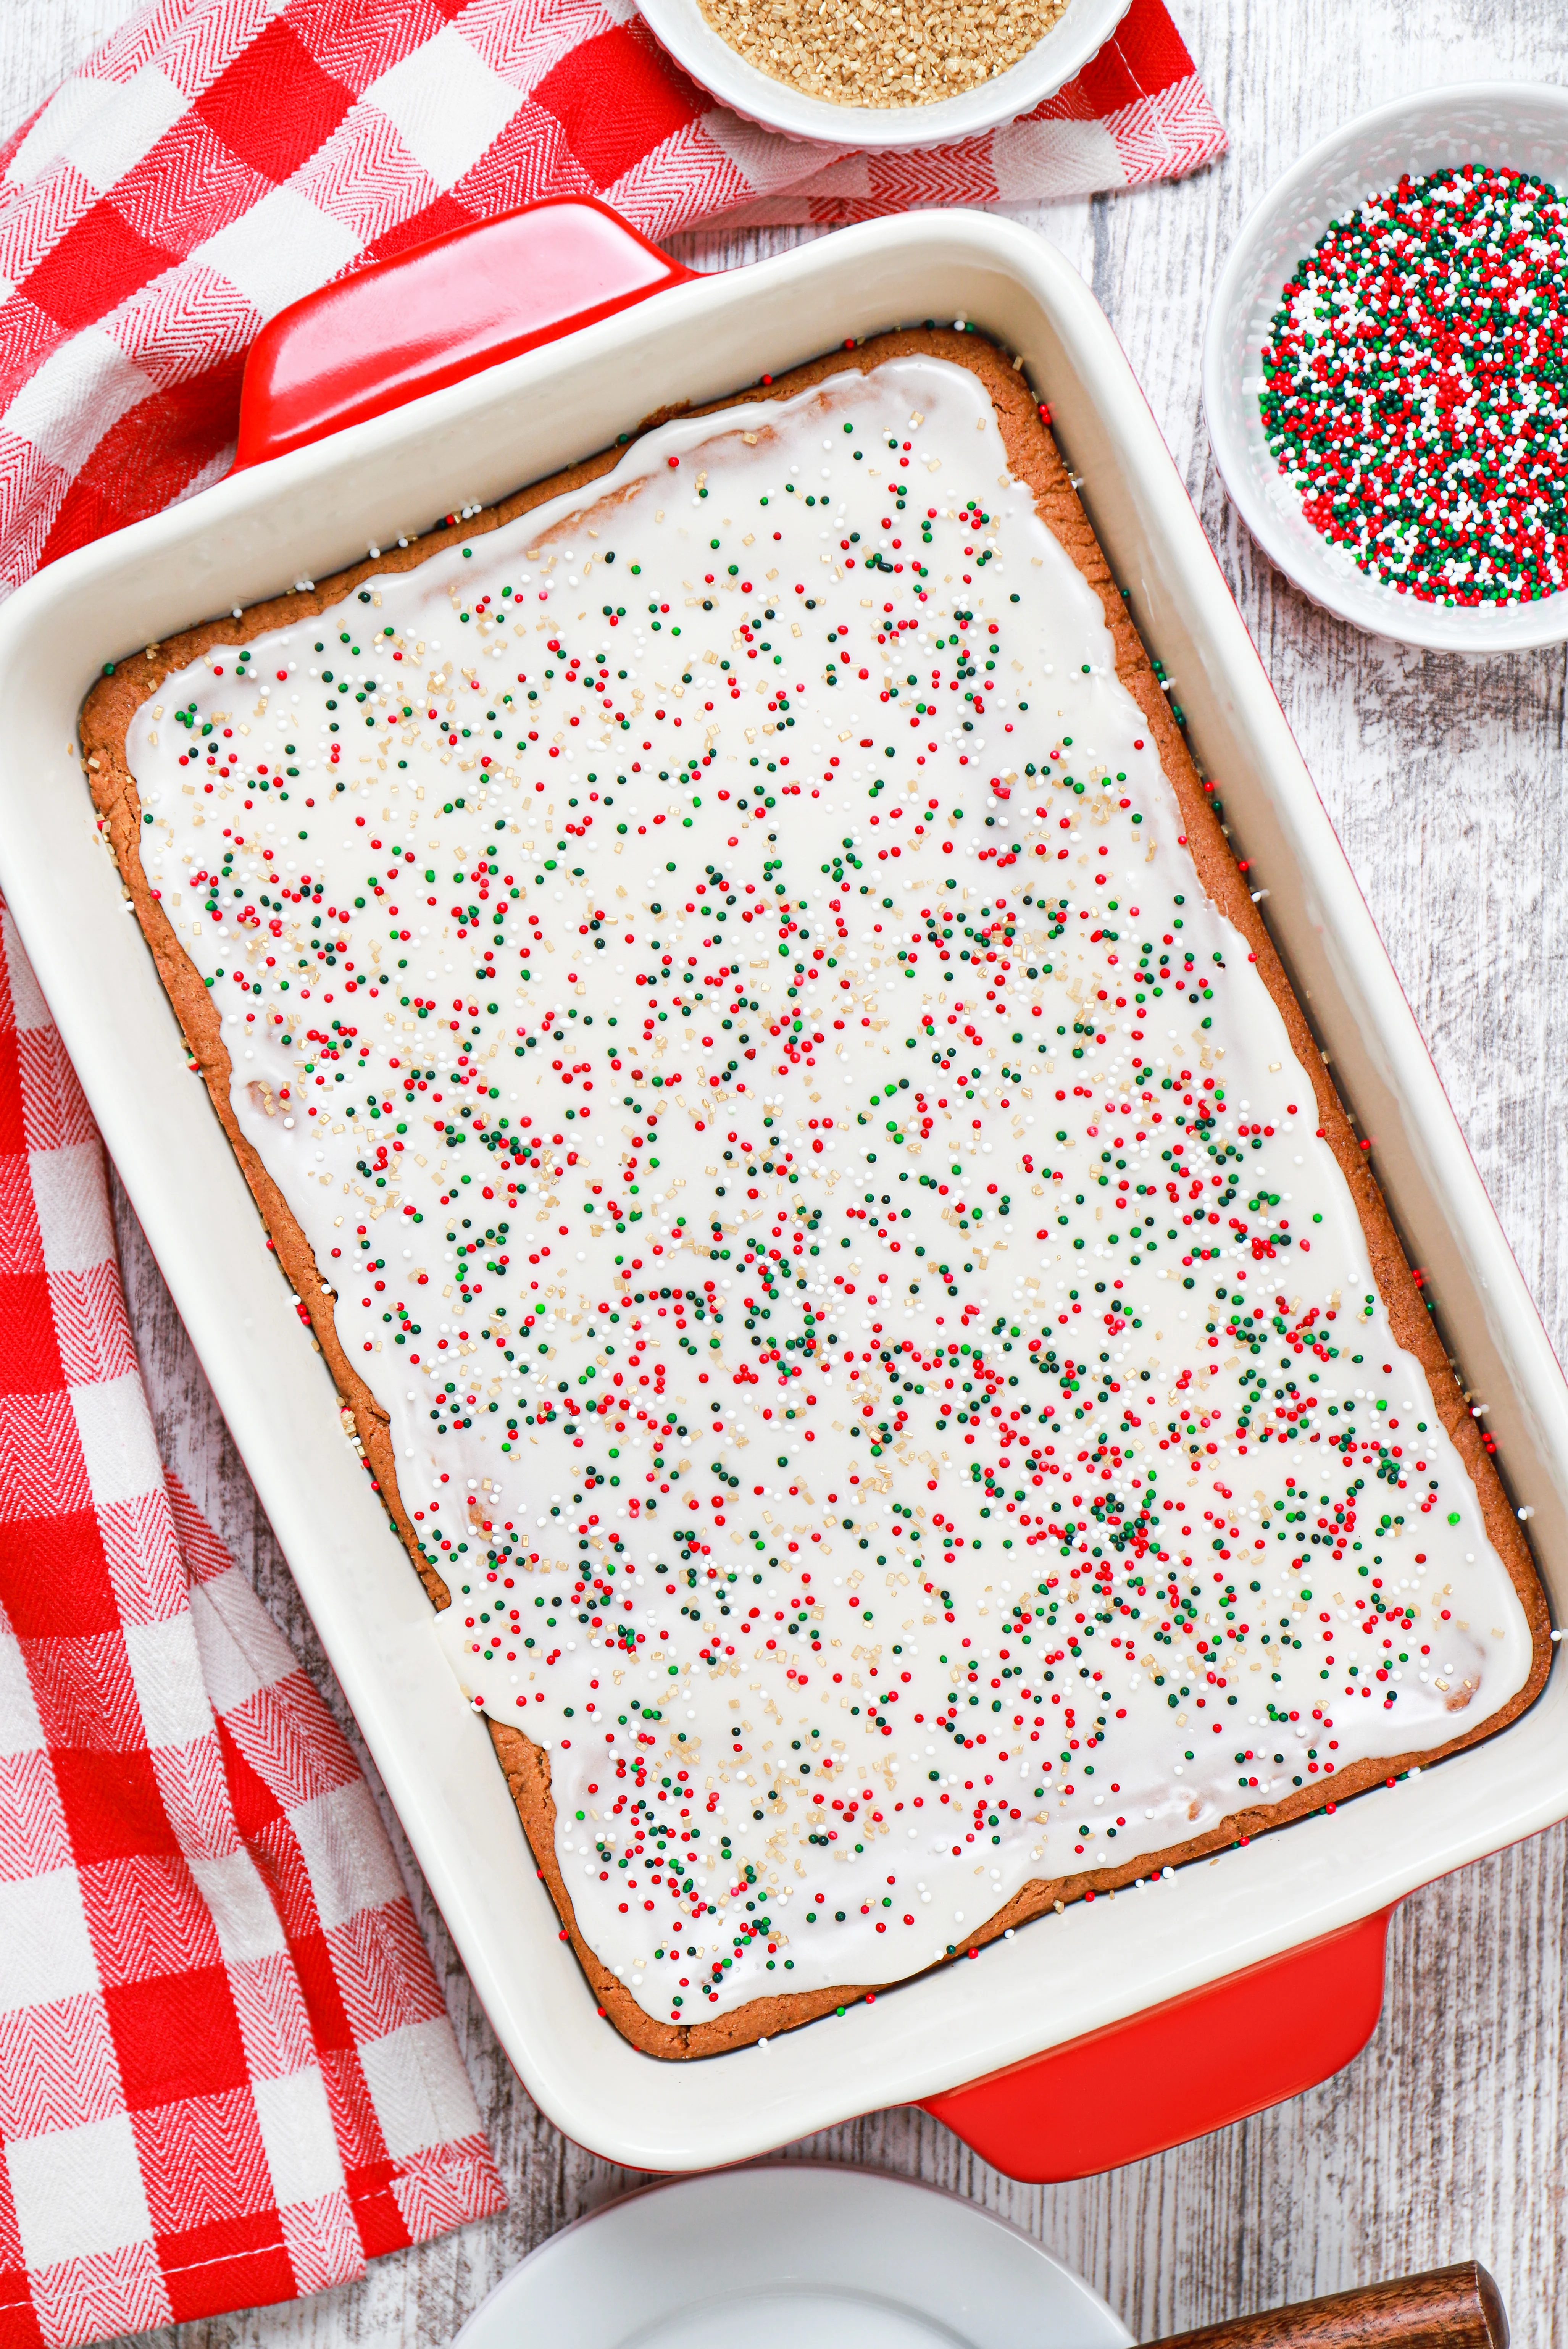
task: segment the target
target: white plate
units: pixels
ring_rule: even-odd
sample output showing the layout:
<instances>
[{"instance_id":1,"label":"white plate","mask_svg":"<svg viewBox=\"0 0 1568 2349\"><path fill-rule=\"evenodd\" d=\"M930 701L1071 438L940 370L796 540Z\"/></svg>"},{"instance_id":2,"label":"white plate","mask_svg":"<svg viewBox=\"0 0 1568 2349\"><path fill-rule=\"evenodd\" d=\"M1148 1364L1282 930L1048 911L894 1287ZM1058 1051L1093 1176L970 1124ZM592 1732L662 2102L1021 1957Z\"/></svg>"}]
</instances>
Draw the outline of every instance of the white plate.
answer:
<instances>
[{"instance_id":1,"label":"white plate","mask_svg":"<svg viewBox=\"0 0 1568 2349\"><path fill-rule=\"evenodd\" d=\"M1133 2336L1091 2288L1030 2239L972 2202L888 2176L830 2166L790 2164L731 2170L642 2190L583 2220L546 2241L496 2287L464 2326L452 2349L523 2349L523 2344L570 2344L570 2349L1127 2349Z\"/></svg>"},{"instance_id":2,"label":"white plate","mask_svg":"<svg viewBox=\"0 0 1568 2349\"><path fill-rule=\"evenodd\" d=\"M1267 446L1259 409L1263 351L1284 283L1335 220L1399 179L1470 161L1513 167L1568 189L1568 90L1548 86L1501 83L1434 88L1398 100L1360 117L1308 151L1247 216L1227 260L1210 312L1203 350L1203 400L1214 460L1247 526L1269 556L1312 600L1368 632L1437 649L1493 654L1568 638L1568 593L1515 606L1445 607L1423 602L1363 573L1345 547L1331 545L1312 527Z\"/></svg>"},{"instance_id":3,"label":"white plate","mask_svg":"<svg viewBox=\"0 0 1568 2349\"><path fill-rule=\"evenodd\" d=\"M753 67L712 27L696 0L638 0L642 15L659 42L699 85L744 119L793 140L819 143L833 151L899 151L952 143L1017 119L1057 93L1096 56L1125 15L1130 0L1070 0L1063 16L1009 71L962 93L924 105L884 109L841 105L810 97Z\"/></svg>"},{"instance_id":4,"label":"white plate","mask_svg":"<svg viewBox=\"0 0 1568 2349\"><path fill-rule=\"evenodd\" d=\"M48 565L0 611L0 882L69 1054L340 1681L499 2038L536 2102L568 2137L641 2172L690 2171L751 2158L869 2109L934 2096L1378 1911L1418 1884L1568 1815L1568 1676L1554 1671L1539 1703L1506 1733L1400 1785L1179 1873L1153 1892L1075 1905L959 1965L763 2045L697 2064L650 2061L600 2019L529 1854L484 1724L465 1704L432 1630L428 1603L337 1420L329 1385L264 1245L254 1205L199 1082L187 1074L173 1015L98 832L71 743L83 691L98 669L199 618L328 571L473 500L488 502L608 444L656 406L710 398L892 323L965 315L1015 352L1054 416L1116 576L1177 688L1205 771L1224 780L1224 818L1270 893L1266 910L1442 1315L1531 1526L1558 1620L1568 1608L1568 1391L1360 894L1127 359L1083 280L1043 238L975 212L948 211L857 225L753 266L685 284L578 333L242 475Z\"/></svg>"}]
</instances>

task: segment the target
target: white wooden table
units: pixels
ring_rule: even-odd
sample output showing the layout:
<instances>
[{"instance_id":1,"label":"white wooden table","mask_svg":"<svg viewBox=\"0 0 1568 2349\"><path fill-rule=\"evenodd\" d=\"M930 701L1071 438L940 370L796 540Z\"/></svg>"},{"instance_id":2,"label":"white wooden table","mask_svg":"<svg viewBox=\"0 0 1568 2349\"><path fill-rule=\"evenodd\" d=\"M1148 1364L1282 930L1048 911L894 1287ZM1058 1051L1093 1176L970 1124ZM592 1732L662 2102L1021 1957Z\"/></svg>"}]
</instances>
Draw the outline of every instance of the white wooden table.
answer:
<instances>
[{"instance_id":1,"label":"white wooden table","mask_svg":"<svg viewBox=\"0 0 1568 2349\"><path fill-rule=\"evenodd\" d=\"M1568 1195L1568 869L1563 810L1568 667L1562 648L1476 665L1372 643L1317 613L1268 568L1234 518L1210 461L1199 397L1199 342L1212 285L1242 213L1306 145L1364 107L1429 84L1478 78L1568 79L1568 10L1560 0L1175 0L1176 14L1233 142L1216 169L1180 185L1026 213L1088 276L1132 358L1350 854L1560 1353L1568 1340L1564 1197ZM1474 2253L1501 2279L1521 2344L1568 2341L1558 2297L1568 2231L1568 2106L1563 2086L1566 1830L1558 1830L1409 1899L1395 1920L1384 2021L1359 2061L1317 2091L1165 2157L1069 2188L1021 2188L987 2168L935 2123L905 2109L870 2116L790 2150L917 2177L983 2200L1088 2275L1140 2336ZM446 2341L491 2284L530 2248L630 2181L563 2141L530 2105L484 2022L443 1926L399 1837L418 1909L512 2201L507 2217L376 2264L361 2285L285 2308L176 2329L181 2346ZM121 1199L119 1229L132 1318L163 1450L247 1569L349 1732L356 1731L133 1216ZM125 0L0 0L0 129L18 121L126 8ZM795 239L780 232L684 238L681 255L701 268L744 263Z\"/></svg>"}]
</instances>

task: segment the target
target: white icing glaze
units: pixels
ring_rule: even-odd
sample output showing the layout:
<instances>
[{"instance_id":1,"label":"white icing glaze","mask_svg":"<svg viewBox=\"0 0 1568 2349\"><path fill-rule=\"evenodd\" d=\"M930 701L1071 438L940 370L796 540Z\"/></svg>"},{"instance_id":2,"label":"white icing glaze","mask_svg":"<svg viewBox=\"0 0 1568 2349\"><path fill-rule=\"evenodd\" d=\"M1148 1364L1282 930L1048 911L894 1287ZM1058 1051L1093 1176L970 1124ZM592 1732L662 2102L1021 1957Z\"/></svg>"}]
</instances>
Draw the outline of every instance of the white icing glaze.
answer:
<instances>
[{"instance_id":1,"label":"white icing glaze","mask_svg":"<svg viewBox=\"0 0 1568 2349\"><path fill-rule=\"evenodd\" d=\"M1528 1626L1416 1361L1394 1344L1348 1192L1315 1126L1310 1086L1243 943L1196 885L1173 795L1112 664L1100 605L1010 477L989 399L965 369L911 359L644 439L608 480L252 645L195 663L130 729L149 874L223 1011L237 1112L335 1286L342 1340L390 1413L402 1494L455 1598L437 1630L467 1691L551 1752L562 1868L586 1939L655 2015L693 2022L767 1992L897 1979L958 1948L1025 1883L1155 1853L1366 1755L1430 1748L1503 1704L1529 1673Z\"/></svg>"}]
</instances>

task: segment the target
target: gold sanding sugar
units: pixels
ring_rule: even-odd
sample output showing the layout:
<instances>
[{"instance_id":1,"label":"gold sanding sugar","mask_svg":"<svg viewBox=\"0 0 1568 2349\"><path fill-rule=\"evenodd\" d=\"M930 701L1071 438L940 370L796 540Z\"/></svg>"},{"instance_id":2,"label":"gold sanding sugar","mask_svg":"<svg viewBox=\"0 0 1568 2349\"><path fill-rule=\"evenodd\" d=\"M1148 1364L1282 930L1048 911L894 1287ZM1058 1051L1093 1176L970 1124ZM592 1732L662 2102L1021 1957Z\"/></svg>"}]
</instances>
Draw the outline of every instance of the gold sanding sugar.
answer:
<instances>
[{"instance_id":1,"label":"gold sanding sugar","mask_svg":"<svg viewBox=\"0 0 1568 2349\"><path fill-rule=\"evenodd\" d=\"M1017 64L1062 16L1068 0L947 0L938 8L896 0L699 0L705 16L717 33L752 66L812 97L843 104L890 107L934 102L981 84Z\"/></svg>"}]
</instances>

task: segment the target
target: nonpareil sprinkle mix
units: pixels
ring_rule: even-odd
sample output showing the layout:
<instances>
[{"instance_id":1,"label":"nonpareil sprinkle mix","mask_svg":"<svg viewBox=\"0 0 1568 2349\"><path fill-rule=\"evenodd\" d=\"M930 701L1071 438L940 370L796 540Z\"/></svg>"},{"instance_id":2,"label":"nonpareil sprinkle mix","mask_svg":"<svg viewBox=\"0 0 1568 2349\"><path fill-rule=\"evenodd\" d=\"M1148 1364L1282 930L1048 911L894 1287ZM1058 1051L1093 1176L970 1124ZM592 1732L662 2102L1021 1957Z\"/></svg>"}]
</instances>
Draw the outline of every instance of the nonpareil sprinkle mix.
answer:
<instances>
[{"instance_id":1,"label":"nonpareil sprinkle mix","mask_svg":"<svg viewBox=\"0 0 1568 2349\"><path fill-rule=\"evenodd\" d=\"M1565 207L1556 189L1525 172L1471 164L1400 181L1334 222L1286 285L1263 356L1262 418L1270 448L1314 526L1373 576L1424 601L1456 605L1526 603L1561 591L1568 575L1568 502L1564 492L1568 395Z\"/></svg>"}]
</instances>

